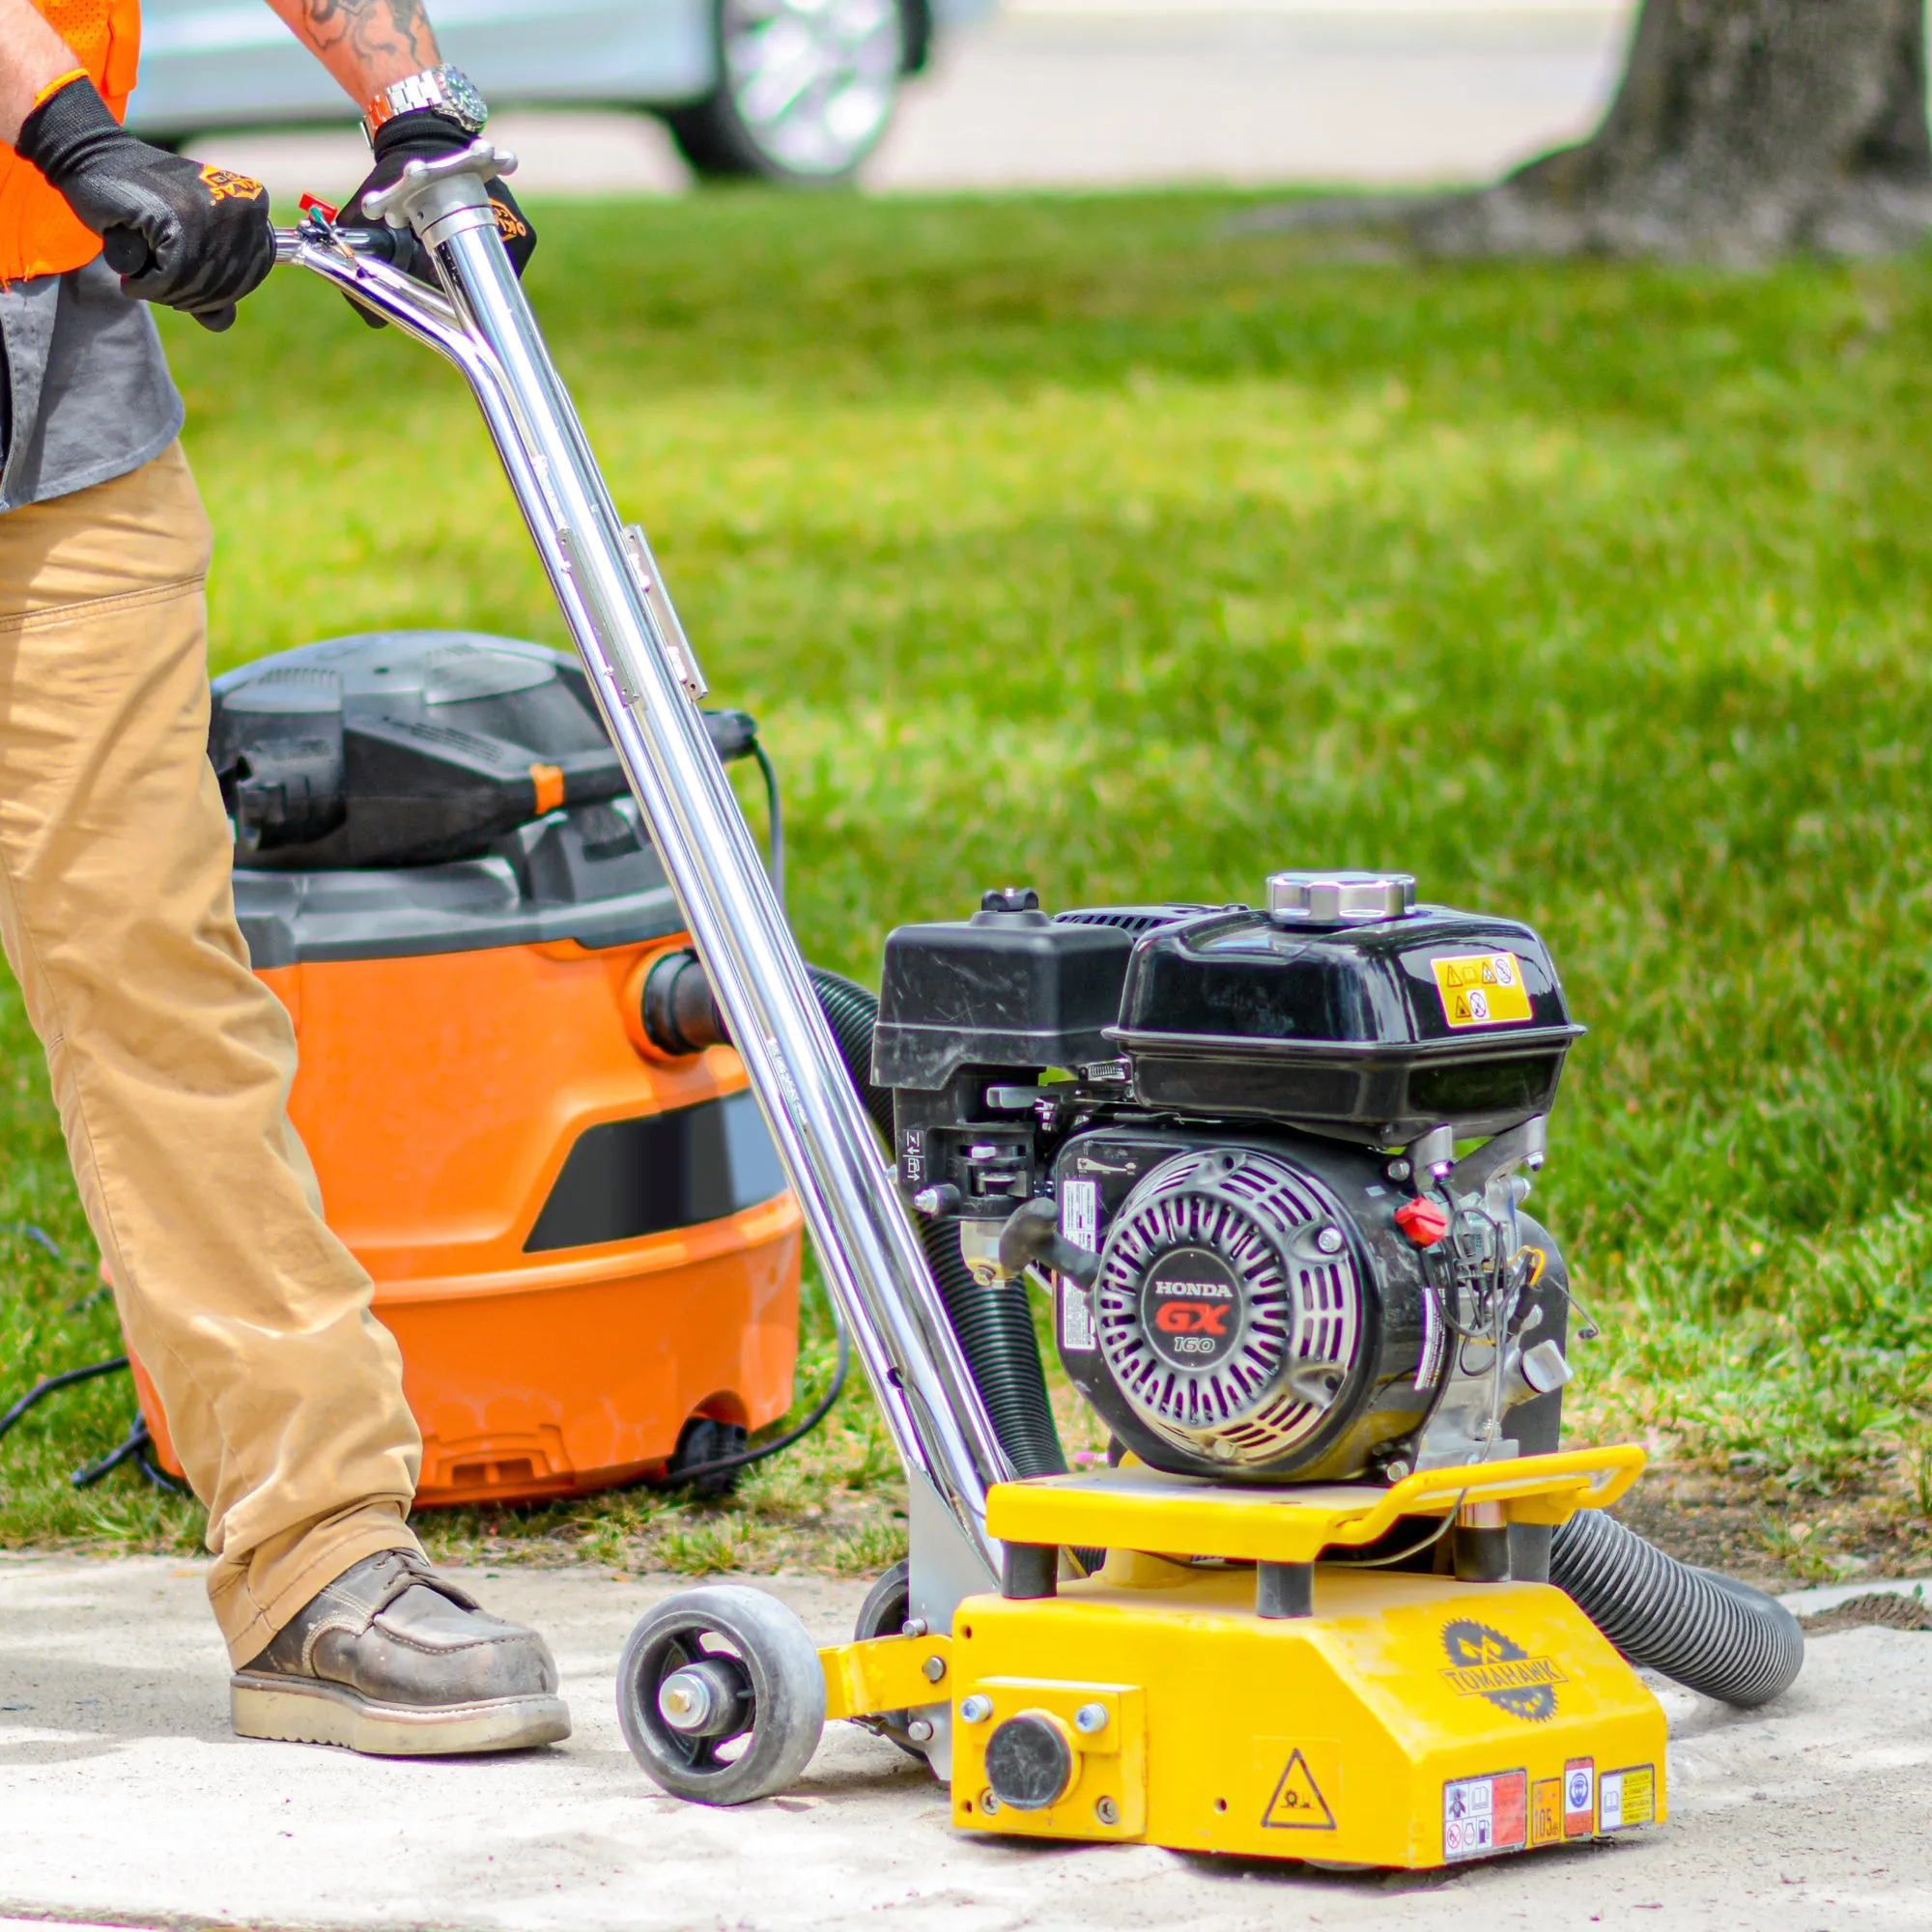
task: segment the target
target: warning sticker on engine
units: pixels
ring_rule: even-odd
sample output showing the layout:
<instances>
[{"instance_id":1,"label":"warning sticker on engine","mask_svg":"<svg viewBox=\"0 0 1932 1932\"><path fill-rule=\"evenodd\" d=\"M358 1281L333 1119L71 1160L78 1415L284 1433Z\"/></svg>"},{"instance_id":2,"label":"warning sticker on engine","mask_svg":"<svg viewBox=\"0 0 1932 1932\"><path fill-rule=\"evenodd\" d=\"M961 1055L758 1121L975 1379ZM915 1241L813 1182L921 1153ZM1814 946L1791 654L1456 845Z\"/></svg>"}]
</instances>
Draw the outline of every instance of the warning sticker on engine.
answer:
<instances>
[{"instance_id":1,"label":"warning sticker on engine","mask_svg":"<svg viewBox=\"0 0 1932 1932\"><path fill-rule=\"evenodd\" d=\"M1061 1184L1061 1225L1064 1236L1074 1245L1090 1253L1098 1251L1098 1183L1090 1179L1067 1179ZM1092 1352L1098 1347L1090 1291L1069 1275L1059 1276L1060 1339L1063 1350L1075 1352Z\"/></svg>"},{"instance_id":2,"label":"warning sticker on engine","mask_svg":"<svg viewBox=\"0 0 1932 1932\"><path fill-rule=\"evenodd\" d=\"M1435 959L1433 964L1448 1026L1455 1029L1525 1022L1533 1016L1520 963L1513 953L1501 952Z\"/></svg>"},{"instance_id":3,"label":"warning sticker on engine","mask_svg":"<svg viewBox=\"0 0 1932 1932\"><path fill-rule=\"evenodd\" d=\"M1094 1352L1097 1347L1097 1334L1089 1291L1069 1277L1062 1277L1060 1285L1060 1337L1063 1350L1071 1352Z\"/></svg>"},{"instance_id":4,"label":"warning sticker on engine","mask_svg":"<svg viewBox=\"0 0 1932 1932\"><path fill-rule=\"evenodd\" d=\"M1526 1848L1529 1818L1529 1783L1526 1772L1520 1770L1445 1782L1443 1789L1443 1840L1445 1861L1454 1861Z\"/></svg>"},{"instance_id":5,"label":"warning sticker on engine","mask_svg":"<svg viewBox=\"0 0 1932 1932\"><path fill-rule=\"evenodd\" d=\"M1646 1765L1603 1774L1599 1780L1599 1829L1605 1833L1651 1825L1656 1819L1656 1778L1654 1766Z\"/></svg>"}]
</instances>

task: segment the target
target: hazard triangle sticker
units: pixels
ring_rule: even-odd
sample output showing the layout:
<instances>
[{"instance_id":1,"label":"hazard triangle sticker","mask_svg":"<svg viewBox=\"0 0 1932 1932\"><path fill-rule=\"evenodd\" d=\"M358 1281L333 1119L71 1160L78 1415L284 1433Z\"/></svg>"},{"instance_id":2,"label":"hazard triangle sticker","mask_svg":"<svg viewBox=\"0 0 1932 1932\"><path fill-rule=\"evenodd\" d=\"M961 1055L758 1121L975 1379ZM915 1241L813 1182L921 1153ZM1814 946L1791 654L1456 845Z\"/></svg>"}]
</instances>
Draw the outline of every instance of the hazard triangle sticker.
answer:
<instances>
[{"instance_id":1,"label":"hazard triangle sticker","mask_svg":"<svg viewBox=\"0 0 1932 1932\"><path fill-rule=\"evenodd\" d=\"M1334 1815L1319 1788L1301 1749L1293 1750L1262 1821L1264 1828L1320 1831L1336 1830Z\"/></svg>"}]
</instances>

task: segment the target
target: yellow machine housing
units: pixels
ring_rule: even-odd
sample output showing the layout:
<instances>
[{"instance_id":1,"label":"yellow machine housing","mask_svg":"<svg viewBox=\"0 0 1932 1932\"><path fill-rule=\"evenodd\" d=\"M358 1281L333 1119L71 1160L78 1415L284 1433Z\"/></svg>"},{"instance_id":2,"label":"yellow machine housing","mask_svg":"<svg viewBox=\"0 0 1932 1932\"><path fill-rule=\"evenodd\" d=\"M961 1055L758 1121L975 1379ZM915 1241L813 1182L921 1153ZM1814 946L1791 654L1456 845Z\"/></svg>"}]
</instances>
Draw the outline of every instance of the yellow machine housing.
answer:
<instances>
[{"instance_id":1,"label":"yellow machine housing","mask_svg":"<svg viewBox=\"0 0 1932 1932\"><path fill-rule=\"evenodd\" d=\"M1173 1849L1407 1868L1432 1867L1650 1826L1665 1818L1665 1721L1655 1696L1561 1590L1314 1562L1312 1615L1262 1615L1258 1573L1373 1543L1399 1519L1492 1511L1502 1520L1550 1522L1615 1500L1641 1469L1641 1451L1616 1447L1414 1475L1389 1489L1345 1486L1258 1492L1131 1467L1001 1486L992 1492L988 1525L1010 1545L1105 1546L1105 1564L1042 1599L975 1596L959 1605L951 1635L882 1638L822 1651L831 1717L901 1713L951 1732L952 1820L962 1830L1042 1838L1150 1842ZM1069 1772L1052 1802L1022 1809L992 1796L986 1755L1002 1725L1017 1719Z\"/></svg>"}]
</instances>

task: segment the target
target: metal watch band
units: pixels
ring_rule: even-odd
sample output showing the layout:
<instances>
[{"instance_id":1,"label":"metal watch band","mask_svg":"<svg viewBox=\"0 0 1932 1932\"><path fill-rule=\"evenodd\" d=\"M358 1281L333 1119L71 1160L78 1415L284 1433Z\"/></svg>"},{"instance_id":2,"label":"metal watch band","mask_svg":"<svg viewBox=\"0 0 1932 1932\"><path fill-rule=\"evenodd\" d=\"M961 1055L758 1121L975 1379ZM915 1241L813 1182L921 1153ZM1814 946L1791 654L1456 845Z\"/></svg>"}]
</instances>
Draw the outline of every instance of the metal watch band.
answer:
<instances>
[{"instance_id":1,"label":"metal watch band","mask_svg":"<svg viewBox=\"0 0 1932 1932\"><path fill-rule=\"evenodd\" d=\"M412 111L433 110L449 118L472 133L480 131L488 119L488 106L469 76L452 65L444 64L413 73L384 88L367 104L363 121L364 131L372 143L378 130L390 120Z\"/></svg>"}]
</instances>

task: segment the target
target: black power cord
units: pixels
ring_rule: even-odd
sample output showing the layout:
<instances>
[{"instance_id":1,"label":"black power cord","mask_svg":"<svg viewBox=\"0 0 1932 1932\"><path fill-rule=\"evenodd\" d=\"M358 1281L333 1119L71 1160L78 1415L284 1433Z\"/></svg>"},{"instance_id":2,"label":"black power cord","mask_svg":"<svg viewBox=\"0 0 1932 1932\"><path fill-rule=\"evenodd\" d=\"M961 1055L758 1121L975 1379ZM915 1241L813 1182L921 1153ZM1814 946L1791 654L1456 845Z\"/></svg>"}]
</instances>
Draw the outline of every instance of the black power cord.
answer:
<instances>
[{"instance_id":1,"label":"black power cord","mask_svg":"<svg viewBox=\"0 0 1932 1932\"><path fill-rule=\"evenodd\" d=\"M748 756L755 759L763 778L769 813L768 874L781 906L784 899L784 859L781 793L776 768L759 740L757 723L749 713L734 709L718 709L701 712L708 736L722 762L729 763Z\"/></svg>"},{"instance_id":2,"label":"black power cord","mask_svg":"<svg viewBox=\"0 0 1932 1932\"><path fill-rule=\"evenodd\" d=\"M190 1492L155 1464L148 1453L154 1443L144 1416L138 1409L128 1437L108 1455L74 1471L69 1480L75 1489L90 1487L125 1463L132 1462L150 1485L168 1493L186 1494ZM0 1416L0 1437L4 1435L43 1399L62 1389L130 1368L128 1356L123 1355L43 1378Z\"/></svg>"},{"instance_id":3,"label":"black power cord","mask_svg":"<svg viewBox=\"0 0 1932 1932\"><path fill-rule=\"evenodd\" d=\"M774 764L760 742L754 740L751 750L764 779L768 809L768 871L775 895L781 908L785 902L783 833L780 783Z\"/></svg>"},{"instance_id":4,"label":"black power cord","mask_svg":"<svg viewBox=\"0 0 1932 1932\"><path fill-rule=\"evenodd\" d=\"M152 1464L145 1453L153 1441L145 1417L138 1409L128 1434L122 1443L104 1457L74 1471L69 1479L74 1490L91 1487L123 1464L132 1462L152 1485L175 1493L182 1493L181 1489Z\"/></svg>"},{"instance_id":5,"label":"black power cord","mask_svg":"<svg viewBox=\"0 0 1932 1932\"><path fill-rule=\"evenodd\" d=\"M61 1389L129 1368L129 1358L124 1354L104 1361L61 1373L39 1382L0 1416L0 1436L4 1436L19 1420L43 1399Z\"/></svg>"}]
</instances>

